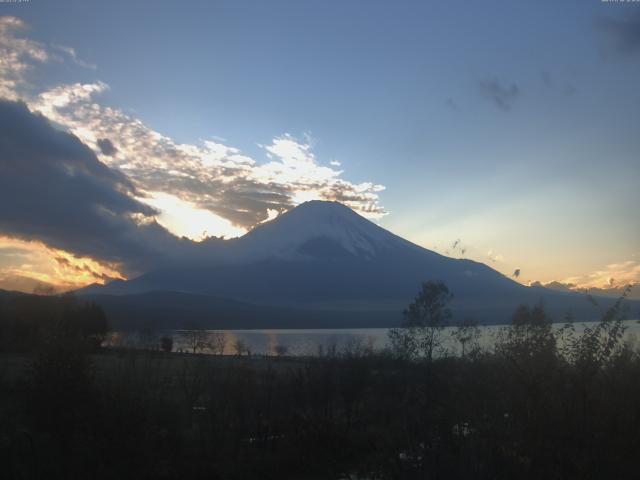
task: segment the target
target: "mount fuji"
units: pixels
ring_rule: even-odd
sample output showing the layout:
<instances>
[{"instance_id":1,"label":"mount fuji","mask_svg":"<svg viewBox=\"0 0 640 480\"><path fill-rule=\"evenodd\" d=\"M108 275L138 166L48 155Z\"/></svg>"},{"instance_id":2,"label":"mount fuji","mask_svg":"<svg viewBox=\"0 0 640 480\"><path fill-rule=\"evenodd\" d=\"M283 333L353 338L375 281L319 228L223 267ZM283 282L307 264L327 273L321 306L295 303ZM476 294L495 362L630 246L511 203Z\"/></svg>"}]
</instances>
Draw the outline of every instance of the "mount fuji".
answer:
<instances>
[{"instance_id":1,"label":"mount fuji","mask_svg":"<svg viewBox=\"0 0 640 480\"><path fill-rule=\"evenodd\" d=\"M432 280L444 281L454 296L451 306L456 320L472 318L481 323L505 323L518 304L542 300L550 313L560 317L570 310L579 318L587 320L598 314L582 295L536 287L526 287L508 278L484 264L465 259L453 259L423 248L387 231L337 202L312 201L304 203L271 221L257 226L241 238L201 246L208 253L196 262L190 261L149 272L128 281L115 281L103 286L93 285L76 293L100 302L119 325L152 317L165 326L175 326L193 320L210 327L225 328L352 326L390 326L399 324L402 310L413 298L423 281Z\"/></svg>"}]
</instances>

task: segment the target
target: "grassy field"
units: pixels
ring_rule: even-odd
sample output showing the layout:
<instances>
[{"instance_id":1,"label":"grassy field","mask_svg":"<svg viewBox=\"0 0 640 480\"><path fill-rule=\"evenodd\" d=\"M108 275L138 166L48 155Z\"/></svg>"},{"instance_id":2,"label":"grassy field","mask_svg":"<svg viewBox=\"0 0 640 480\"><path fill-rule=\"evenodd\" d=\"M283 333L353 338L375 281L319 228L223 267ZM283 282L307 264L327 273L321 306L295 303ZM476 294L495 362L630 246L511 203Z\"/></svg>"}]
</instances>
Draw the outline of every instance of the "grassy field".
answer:
<instances>
[{"instance_id":1,"label":"grassy field","mask_svg":"<svg viewBox=\"0 0 640 480\"><path fill-rule=\"evenodd\" d=\"M539 339L529 338L525 344L506 344L497 353L476 352L473 356L416 361L380 354L333 355L320 358L231 357L136 351L105 351L86 355L65 347L27 355L0 355L0 457L4 478L314 478L530 478L635 478L640 441L640 360L638 354L621 345L601 365L570 364L553 349L539 348Z\"/></svg>"}]
</instances>

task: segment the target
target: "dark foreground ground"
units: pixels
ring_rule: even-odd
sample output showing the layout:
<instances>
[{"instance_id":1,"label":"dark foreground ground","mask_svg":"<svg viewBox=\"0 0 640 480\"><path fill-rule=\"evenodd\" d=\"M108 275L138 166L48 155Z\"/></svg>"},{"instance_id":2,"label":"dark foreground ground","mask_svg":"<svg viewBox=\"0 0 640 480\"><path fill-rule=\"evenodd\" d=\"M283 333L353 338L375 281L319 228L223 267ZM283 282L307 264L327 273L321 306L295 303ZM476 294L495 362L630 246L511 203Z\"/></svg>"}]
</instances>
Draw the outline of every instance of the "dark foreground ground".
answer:
<instances>
[{"instance_id":1,"label":"dark foreground ground","mask_svg":"<svg viewBox=\"0 0 640 480\"><path fill-rule=\"evenodd\" d=\"M423 294L408 308L406 328L390 330L390 351L378 354L357 343L342 351L328 349L315 358L252 358L238 344L238 357L170 353L174 345L167 336L152 348L163 347L167 352L138 350L106 350L101 347L108 332L108 322L99 305L78 302L74 297L13 296L0 301L0 479L281 479L639 479L640 439L640 356L636 347L624 340L623 298L603 313L600 322L575 332L571 323L555 330L541 303L533 308L523 305L514 312L512 325L497 333L489 351L480 348L478 328L467 322L455 328L454 337L460 344L461 357L442 356L441 337L448 289L442 284L423 284ZM197 330L193 335L193 353L201 342Z\"/></svg>"},{"instance_id":2,"label":"dark foreground ground","mask_svg":"<svg viewBox=\"0 0 640 480\"><path fill-rule=\"evenodd\" d=\"M638 478L640 451L640 359L634 349L618 343L608 350L604 342L582 347L583 357L572 357L569 351L559 352L542 330L529 329L499 341L495 353L473 351L464 357L426 361L356 350L317 358L244 358L133 351L86 353L73 344L50 345L30 354L2 354L0 362L0 477L8 479L63 478L131 478L286 479L393 478L490 479Z\"/></svg>"}]
</instances>

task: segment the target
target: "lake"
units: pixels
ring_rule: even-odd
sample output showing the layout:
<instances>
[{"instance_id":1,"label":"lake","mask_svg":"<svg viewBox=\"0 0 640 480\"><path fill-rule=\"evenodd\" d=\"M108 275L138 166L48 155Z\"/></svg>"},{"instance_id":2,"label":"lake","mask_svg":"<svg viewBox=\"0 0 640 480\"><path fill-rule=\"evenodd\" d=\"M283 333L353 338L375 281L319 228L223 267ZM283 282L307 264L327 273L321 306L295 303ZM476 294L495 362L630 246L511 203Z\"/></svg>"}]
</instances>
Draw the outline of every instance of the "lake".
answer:
<instances>
[{"instance_id":1,"label":"lake","mask_svg":"<svg viewBox=\"0 0 640 480\"><path fill-rule=\"evenodd\" d=\"M274 355L278 353L295 356L305 356L316 355L332 351L343 352L348 350L368 348L379 351L389 346L387 328L360 328L356 329L301 329L225 330L173 330L154 333L113 332L106 342L106 346L119 347L153 349L159 349L160 337L165 336L173 337L173 351L192 352L194 343L199 344L198 353L216 353L215 345L224 346L224 355L234 355L237 351L236 346L240 344L254 355ZM481 326L479 341L481 346L490 348L497 333L501 328L509 327L501 326ZM458 354L459 343L451 336L455 328L449 327L442 330L443 346L449 353ZM640 337L640 323L636 320L628 320L624 322L626 329L625 336L627 340L634 341ZM575 323L576 333L582 330L590 323ZM561 328L564 324L554 324L555 329ZM203 344L212 344L211 349Z\"/></svg>"}]
</instances>

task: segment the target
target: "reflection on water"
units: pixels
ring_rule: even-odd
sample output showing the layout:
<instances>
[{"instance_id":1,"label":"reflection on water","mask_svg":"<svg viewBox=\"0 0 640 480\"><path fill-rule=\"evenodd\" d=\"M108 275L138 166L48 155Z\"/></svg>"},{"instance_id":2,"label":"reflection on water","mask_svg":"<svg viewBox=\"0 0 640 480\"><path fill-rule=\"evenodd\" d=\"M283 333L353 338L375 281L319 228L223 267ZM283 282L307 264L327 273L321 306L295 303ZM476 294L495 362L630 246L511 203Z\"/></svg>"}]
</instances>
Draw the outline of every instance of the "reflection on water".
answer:
<instances>
[{"instance_id":1,"label":"reflection on water","mask_svg":"<svg viewBox=\"0 0 640 480\"><path fill-rule=\"evenodd\" d=\"M197 353L214 354L221 350L227 355L247 354L258 355L282 355L305 356L358 350L363 351L370 350L379 351L389 346L387 328L361 328L357 329L285 329L263 330L203 330L199 331L179 330L134 333L128 332L113 332L106 342L107 346L130 348L158 350L161 336L170 336L173 340L173 351L191 353L195 350ZM500 329L510 327L500 326L482 326L479 341L482 347L490 349L497 333ZM455 329L451 327L442 330L443 347L447 353L454 354L459 353L459 344L451 335ZM626 329L625 336L628 341L634 341L640 333L640 323L635 320L624 321ZM575 323L576 334L589 324ZM556 324L553 328L560 328L563 324Z\"/></svg>"}]
</instances>

